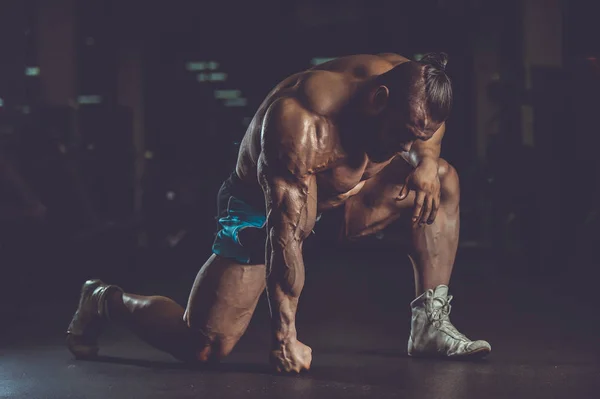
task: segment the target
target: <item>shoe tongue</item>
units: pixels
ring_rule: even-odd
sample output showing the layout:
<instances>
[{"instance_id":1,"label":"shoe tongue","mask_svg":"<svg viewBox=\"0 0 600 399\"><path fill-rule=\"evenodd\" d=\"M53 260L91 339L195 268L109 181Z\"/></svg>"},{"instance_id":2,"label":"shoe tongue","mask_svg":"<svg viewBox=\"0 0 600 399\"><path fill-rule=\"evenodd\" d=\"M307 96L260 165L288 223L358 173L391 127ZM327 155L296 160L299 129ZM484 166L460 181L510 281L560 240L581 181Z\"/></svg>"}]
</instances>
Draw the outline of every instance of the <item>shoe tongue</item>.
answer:
<instances>
[{"instance_id":1,"label":"shoe tongue","mask_svg":"<svg viewBox=\"0 0 600 399\"><path fill-rule=\"evenodd\" d=\"M436 287L434 291L434 297L438 297L446 299L447 298L449 289L448 286L444 285L440 285Z\"/></svg>"},{"instance_id":2,"label":"shoe tongue","mask_svg":"<svg viewBox=\"0 0 600 399\"><path fill-rule=\"evenodd\" d=\"M435 308L441 307L445 305L448 295L448 287L444 285L438 285L434 290L434 292L432 298L433 303Z\"/></svg>"}]
</instances>

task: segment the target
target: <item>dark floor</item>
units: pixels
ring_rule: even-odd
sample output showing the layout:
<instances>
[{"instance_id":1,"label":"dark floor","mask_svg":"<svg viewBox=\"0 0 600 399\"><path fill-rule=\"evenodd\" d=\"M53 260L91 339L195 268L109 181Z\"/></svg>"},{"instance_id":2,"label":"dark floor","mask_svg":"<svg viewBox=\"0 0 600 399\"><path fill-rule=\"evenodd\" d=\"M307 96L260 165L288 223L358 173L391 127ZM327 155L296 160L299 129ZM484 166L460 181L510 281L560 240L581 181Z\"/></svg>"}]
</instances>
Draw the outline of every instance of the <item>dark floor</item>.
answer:
<instances>
[{"instance_id":1,"label":"dark floor","mask_svg":"<svg viewBox=\"0 0 600 399\"><path fill-rule=\"evenodd\" d=\"M451 288L454 295L452 318L456 326L470 337L488 339L494 351L486 361L460 362L409 359L405 356L410 314L408 305L412 297L412 272L404 260L389 262L390 256L347 254L338 258L316 257L307 262L307 283L301 302L298 318L299 337L313 348L313 368L309 373L293 377L273 375L268 371L268 317L266 303L262 300L248 332L234 352L218 369L210 371L187 369L169 357L137 341L127 332L116 327L108 329L101 342L101 360L75 361L63 345L64 332L75 306L78 287L72 287L61 294L69 300L48 298L18 312L11 306L4 311L0 357L0 397L52 399L83 398L337 398L368 397L379 398L570 398L598 398L600 389L598 313L595 303L564 296L555 286L497 277L503 274L482 259L459 259ZM141 282L136 286L123 288L144 293L164 293L184 301L191 282L187 271L178 273L172 265L160 284Z\"/></svg>"}]
</instances>

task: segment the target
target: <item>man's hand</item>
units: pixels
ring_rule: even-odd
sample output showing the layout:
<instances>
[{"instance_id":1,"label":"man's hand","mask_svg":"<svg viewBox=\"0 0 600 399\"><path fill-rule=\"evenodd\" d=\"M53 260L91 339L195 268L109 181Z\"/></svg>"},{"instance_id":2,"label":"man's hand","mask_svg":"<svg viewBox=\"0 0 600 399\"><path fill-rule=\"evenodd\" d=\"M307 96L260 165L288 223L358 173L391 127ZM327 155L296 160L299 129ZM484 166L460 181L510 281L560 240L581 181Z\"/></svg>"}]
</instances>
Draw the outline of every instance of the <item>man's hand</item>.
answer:
<instances>
[{"instance_id":1,"label":"man's hand","mask_svg":"<svg viewBox=\"0 0 600 399\"><path fill-rule=\"evenodd\" d=\"M432 224L435 220L440 203L440 181L438 173L438 162L434 159L424 159L408 176L398 198L399 202L407 197L410 190L416 191L415 204L412 220L413 224Z\"/></svg>"},{"instance_id":2,"label":"man's hand","mask_svg":"<svg viewBox=\"0 0 600 399\"><path fill-rule=\"evenodd\" d=\"M311 348L296 340L292 340L285 343L282 343L271 351L270 362L276 371L282 373L299 373L310 369L312 358L312 352Z\"/></svg>"}]
</instances>

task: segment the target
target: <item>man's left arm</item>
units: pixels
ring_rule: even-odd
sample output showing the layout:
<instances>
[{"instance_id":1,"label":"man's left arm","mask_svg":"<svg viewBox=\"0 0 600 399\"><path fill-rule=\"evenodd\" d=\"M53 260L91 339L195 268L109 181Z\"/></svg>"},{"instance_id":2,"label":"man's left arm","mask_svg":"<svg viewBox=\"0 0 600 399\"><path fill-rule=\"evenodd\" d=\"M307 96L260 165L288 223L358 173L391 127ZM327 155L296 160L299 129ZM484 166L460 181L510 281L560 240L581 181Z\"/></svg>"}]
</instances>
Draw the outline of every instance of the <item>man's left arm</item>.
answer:
<instances>
[{"instance_id":1,"label":"man's left arm","mask_svg":"<svg viewBox=\"0 0 600 399\"><path fill-rule=\"evenodd\" d=\"M445 124L444 122L428 141L416 140L409 151L407 160L415 169L423 163L432 165L435 165L437 172L437 164L440 156L442 140L445 133Z\"/></svg>"},{"instance_id":2,"label":"man's left arm","mask_svg":"<svg viewBox=\"0 0 600 399\"><path fill-rule=\"evenodd\" d=\"M426 224L432 224L435 220L440 203L441 186L438 174L438 163L441 151L441 145L445 130L445 122L427 141L419 140L414 142L409 152L402 155L415 169L408 177L405 185L398 198L400 200L404 199L408 195L409 189L416 191L415 200L415 205L412 217L413 223Z\"/></svg>"}]
</instances>

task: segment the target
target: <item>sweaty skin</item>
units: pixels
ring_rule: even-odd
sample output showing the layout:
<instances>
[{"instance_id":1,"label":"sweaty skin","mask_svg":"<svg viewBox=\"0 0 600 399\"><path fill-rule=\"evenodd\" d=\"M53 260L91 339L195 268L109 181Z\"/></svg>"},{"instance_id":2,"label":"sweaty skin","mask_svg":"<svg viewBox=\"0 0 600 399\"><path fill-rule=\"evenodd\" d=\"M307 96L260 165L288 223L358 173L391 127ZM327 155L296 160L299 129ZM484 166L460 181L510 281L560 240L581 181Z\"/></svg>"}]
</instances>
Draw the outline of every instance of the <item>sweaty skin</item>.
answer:
<instances>
[{"instance_id":1,"label":"sweaty skin","mask_svg":"<svg viewBox=\"0 0 600 399\"><path fill-rule=\"evenodd\" d=\"M269 94L254 117L241 144L236 171L247 187L247 193L254 196L256 203L264 195L267 212L267 287L272 313L272 359L281 371L300 371L310 363L310 350L297 340L295 321L296 308L304 283L304 267L302 253L302 243L314 226L317 213L338 206L359 193L367 181L377 175L399 155L414 166L431 164L431 168L423 168L421 172L435 174L431 180L436 181L441 140L444 132L443 124L428 120L427 115L410 119L402 126L396 126L390 116L387 131L380 115L389 94L374 83L374 78L409 60L396 54L344 56L343 57L287 78ZM436 187L428 187L432 194L430 199L426 199L426 192L419 193L415 210L415 222L421 215L423 207L431 212L439 202L439 180ZM391 136L389 128L395 129L394 142L385 141L381 134L386 133ZM407 68L407 79L420 71L417 65L411 69ZM424 219L433 221L435 214L426 213Z\"/></svg>"},{"instance_id":2,"label":"sweaty skin","mask_svg":"<svg viewBox=\"0 0 600 399\"><path fill-rule=\"evenodd\" d=\"M247 195L260 204L265 196L257 178L259 161L265 145L272 145L278 153L293 150L312 152L312 156L302 160L311 173L317 177L320 194L317 204L319 212L341 205L346 199L358 193L364 181L376 175L396 156L400 156L417 168L421 163L438 162L446 124L429 123L428 132L408 139L420 138L422 140L413 141L409 151L392 149L379 160L370 159L365 150L375 139L376 133L365 119L356 114L368 107L368 100L364 98L364 104L353 102L370 80L409 60L397 54L386 53L378 55L358 55L339 58L286 78L269 93L255 114L241 143L236 168L237 175L247 184ZM288 124L293 123L289 117L280 123L286 124L281 143L275 138L264 141L262 134L268 121L265 117L271 108L269 120L281 117L284 108L289 116L296 111L302 112L302 118L297 116L296 123L303 124L302 131ZM280 144L287 147L290 140L296 140L299 146L292 148L279 148Z\"/></svg>"},{"instance_id":3,"label":"sweaty skin","mask_svg":"<svg viewBox=\"0 0 600 399\"><path fill-rule=\"evenodd\" d=\"M445 130L443 121L433 120L426 105L423 72L425 66L394 54L344 56L289 77L272 90L257 111L242 141L236 168L244 201L258 209L265 208L267 217L266 264L242 264L233 259L212 254L199 272L191 290L186 310L168 297L135 295L95 280L84 283L79 307L68 329L68 348L78 357L93 357L97 352L99 318L109 319L127 327L145 341L183 361L213 361L228 355L246 330L260 296L266 287L272 314L271 362L276 371L296 373L311 368L311 349L297 339L295 320L297 306L304 284L303 242L312 230L318 212L343 205L345 217L341 229L343 238L354 239L375 233L395 221L406 217L408 253L414 265L416 295L449 282L458 243L459 221L459 186L457 172L438 155ZM262 230L248 228L240 231L241 246L249 247L266 245ZM399 86L390 90L379 77L394 68Z\"/></svg>"}]
</instances>

